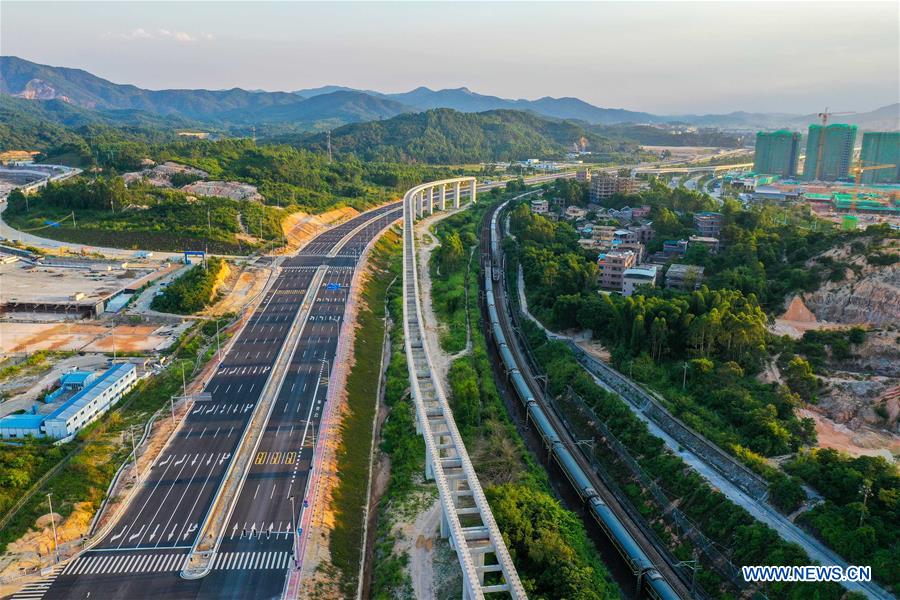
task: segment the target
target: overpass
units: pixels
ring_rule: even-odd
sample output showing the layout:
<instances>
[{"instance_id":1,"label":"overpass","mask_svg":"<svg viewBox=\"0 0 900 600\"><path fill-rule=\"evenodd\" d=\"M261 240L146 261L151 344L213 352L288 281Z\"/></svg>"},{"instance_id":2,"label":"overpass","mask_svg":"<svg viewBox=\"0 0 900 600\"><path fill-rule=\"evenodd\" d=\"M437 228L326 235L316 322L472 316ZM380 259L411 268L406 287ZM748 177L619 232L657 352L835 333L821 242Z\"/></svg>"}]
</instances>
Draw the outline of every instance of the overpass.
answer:
<instances>
[{"instance_id":1,"label":"overpass","mask_svg":"<svg viewBox=\"0 0 900 600\"><path fill-rule=\"evenodd\" d=\"M736 164L720 165L669 167L654 168L652 167L640 167L632 169L632 175L643 174L660 174L683 173L689 174L696 173L717 173L722 171L737 170L743 170L752 168L753 162Z\"/></svg>"},{"instance_id":2,"label":"overpass","mask_svg":"<svg viewBox=\"0 0 900 600\"><path fill-rule=\"evenodd\" d=\"M428 344L424 334L417 273L414 224L416 219L433 212L435 208L446 209L449 199L458 209L463 192L467 193L470 203L476 200L477 183L473 176L431 182L417 186L406 192L403 201L403 323L411 393L415 405L417 433L423 436L426 448L426 477L434 480L438 488L441 507L440 533L457 553L462 571L464 600L484 598L488 594L501 594L516 599L526 598L526 594L487 501L456 425L440 378L435 374Z\"/></svg>"}]
</instances>

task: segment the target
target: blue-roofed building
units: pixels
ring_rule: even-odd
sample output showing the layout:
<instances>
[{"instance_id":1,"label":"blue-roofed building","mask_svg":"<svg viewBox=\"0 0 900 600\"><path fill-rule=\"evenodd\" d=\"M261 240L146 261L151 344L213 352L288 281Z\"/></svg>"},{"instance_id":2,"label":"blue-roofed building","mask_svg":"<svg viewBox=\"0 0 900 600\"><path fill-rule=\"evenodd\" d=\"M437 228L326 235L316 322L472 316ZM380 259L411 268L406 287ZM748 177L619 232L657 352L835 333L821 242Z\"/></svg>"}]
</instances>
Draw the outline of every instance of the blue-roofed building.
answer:
<instances>
[{"instance_id":1,"label":"blue-roofed building","mask_svg":"<svg viewBox=\"0 0 900 600\"><path fill-rule=\"evenodd\" d=\"M44 416L36 414L16 414L3 417L0 421L0 436L4 439L10 438L43 437L42 426Z\"/></svg>"},{"instance_id":2,"label":"blue-roofed building","mask_svg":"<svg viewBox=\"0 0 900 600\"><path fill-rule=\"evenodd\" d=\"M80 390L96 378L97 374L93 372L73 370L63 374L60 378L60 386L65 389L70 390Z\"/></svg>"},{"instance_id":3,"label":"blue-roofed building","mask_svg":"<svg viewBox=\"0 0 900 600\"><path fill-rule=\"evenodd\" d=\"M82 385L81 389L65 401L51 413L47 415L11 415L0 419L0 438L9 439L29 436L59 439L68 438L106 412L120 400L137 382L137 370L133 363L116 364L103 373L90 377L79 375L69 381L70 385Z\"/></svg>"}]
</instances>

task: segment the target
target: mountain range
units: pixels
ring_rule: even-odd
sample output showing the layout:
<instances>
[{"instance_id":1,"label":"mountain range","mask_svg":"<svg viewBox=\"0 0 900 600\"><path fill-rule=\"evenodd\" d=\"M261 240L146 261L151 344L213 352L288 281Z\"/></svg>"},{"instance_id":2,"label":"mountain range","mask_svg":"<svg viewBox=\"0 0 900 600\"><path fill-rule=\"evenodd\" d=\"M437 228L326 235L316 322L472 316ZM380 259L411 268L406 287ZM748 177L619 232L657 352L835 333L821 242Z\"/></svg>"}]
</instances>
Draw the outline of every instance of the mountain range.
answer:
<instances>
[{"instance_id":1,"label":"mountain range","mask_svg":"<svg viewBox=\"0 0 900 600\"><path fill-rule=\"evenodd\" d=\"M0 56L0 93L29 100L57 100L77 107L100 111L130 111L177 117L218 127L283 125L294 131L319 131L350 123L381 120L412 112L443 108L469 113L496 110L524 111L555 119L576 120L595 125L632 124L676 124L746 130L786 127L801 130L818 119L815 115L735 112L726 114L689 115L660 115L617 108L598 107L577 98L508 99L476 93L466 88L436 90L420 87L408 92L391 94L332 85L292 92L253 91L236 88L225 90L199 90L187 89L149 90L130 85L116 84L79 69L43 65L13 56ZM900 130L900 107L898 103L867 112L840 116L841 122L856 124L863 129ZM119 113L120 119L128 113Z\"/></svg>"}]
</instances>

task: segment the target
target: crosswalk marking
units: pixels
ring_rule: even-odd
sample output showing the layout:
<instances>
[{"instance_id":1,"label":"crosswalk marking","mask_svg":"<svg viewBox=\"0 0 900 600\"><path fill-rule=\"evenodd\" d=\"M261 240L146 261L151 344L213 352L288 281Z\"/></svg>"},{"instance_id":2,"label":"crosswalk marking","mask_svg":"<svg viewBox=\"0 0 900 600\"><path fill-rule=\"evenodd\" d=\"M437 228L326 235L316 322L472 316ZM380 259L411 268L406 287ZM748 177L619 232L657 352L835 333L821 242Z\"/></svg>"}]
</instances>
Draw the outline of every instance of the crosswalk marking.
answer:
<instances>
[{"instance_id":1,"label":"crosswalk marking","mask_svg":"<svg viewBox=\"0 0 900 600\"><path fill-rule=\"evenodd\" d=\"M43 577L37 581L27 584L18 592L10 596L10 600L40 600L44 595L59 575L69 568L69 566L55 565L47 576Z\"/></svg>"}]
</instances>

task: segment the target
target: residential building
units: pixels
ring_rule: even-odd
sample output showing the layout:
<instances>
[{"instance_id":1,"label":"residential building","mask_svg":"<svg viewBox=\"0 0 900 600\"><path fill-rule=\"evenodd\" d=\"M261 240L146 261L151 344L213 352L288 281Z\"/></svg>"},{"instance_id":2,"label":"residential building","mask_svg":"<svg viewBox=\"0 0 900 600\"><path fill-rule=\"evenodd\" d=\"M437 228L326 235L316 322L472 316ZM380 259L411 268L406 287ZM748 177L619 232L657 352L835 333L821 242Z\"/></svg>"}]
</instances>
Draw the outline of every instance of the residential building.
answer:
<instances>
[{"instance_id":1,"label":"residential building","mask_svg":"<svg viewBox=\"0 0 900 600\"><path fill-rule=\"evenodd\" d=\"M540 198L539 199L531 200L530 207L532 213L537 214L547 214L549 211L549 203L546 199Z\"/></svg>"},{"instance_id":2,"label":"residential building","mask_svg":"<svg viewBox=\"0 0 900 600\"><path fill-rule=\"evenodd\" d=\"M718 237L725 218L721 213L704 211L704 212L695 213L693 217L694 226L698 231L701 236L710 237Z\"/></svg>"},{"instance_id":3,"label":"residential building","mask_svg":"<svg viewBox=\"0 0 900 600\"><path fill-rule=\"evenodd\" d=\"M667 240L663 242L663 255L667 258L684 256L687 250L688 244L688 240Z\"/></svg>"},{"instance_id":4,"label":"residential building","mask_svg":"<svg viewBox=\"0 0 900 600\"><path fill-rule=\"evenodd\" d=\"M615 233L619 228L611 225L595 225L592 229L592 238L601 242L610 242L613 240Z\"/></svg>"},{"instance_id":5,"label":"residential building","mask_svg":"<svg viewBox=\"0 0 900 600\"><path fill-rule=\"evenodd\" d=\"M654 231L651 222L646 223L633 225L628 226L628 230L636 234L638 241L644 244L646 244L654 238Z\"/></svg>"},{"instance_id":6,"label":"residential building","mask_svg":"<svg viewBox=\"0 0 900 600\"><path fill-rule=\"evenodd\" d=\"M717 252L719 248L719 242L718 238L706 236L700 236L692 235L689 239L689 246L700 245L707 247L710 253L712 254Z\"/></svg>"},{"instance_id":7,"label":"residential building","mask_svg":"<svg viewBox=\"0 0 900 600\"><path fill-rule=\"evenodd\" d=\"M636 256L634 252L630 251L620 251L614 250L601 255L598 259L598 266L600 270L599 281L601 287L610 290L621 291L624 271L636 265Z\"/></svg>"},{"instance_id":8,"label":"residential building","mask_svg":"<svg viewBox=\"0 0 900 600\"><path fill-rule=\"evenodd\" d=\"M632 208L632 217L636 219L643 219L649 216L651 211L651 207L647 205L643 205L639 207Z\"/></svg>"},{"instance_id":9,"label":"residential building","mask_svg":"<svg viewBox=\"0 0 900 600\"><path fill-rule=\"evenodd\" d=\"M101 374L91 377L80 375L68 379L64 385L70 385L74 389L81 385L79 390L48 415L32 414L11 415L0 419L0 439L19 438L28 436L67 439L106 412L122 398L137 383L137 370L134 364L124 363L114 365Z\"/></svg>"},{"instance_id":10,"label":"residential building","mask_svg":"<svg viewBox=\"0 0 900 600\"><path fill-rule=\"evenodd\" d=\"M621 292L623 296L631 296L639 286L646 285L651 286L655 286L657 274L657 266L639 266L629 268L624 271L622 275L622 287Z\"/></svg>"},{"instance_id":11,"label":"residential building","mask_svg":"<svg viewBox=\"0 0 900 600\"><path fill-rule=\"evenodd\" d=\"M669 266L665 276L665 284L667 288L671 288L685 290L699 289L703 278L704 268L700 266L676 263Z\"/></svg>"},{"instance_id":12,"label":"residential building","mask_svg":"<svg viewBox=\"0 0 900 600\"><path fill-rule=\"evenodd\" d=\"M576 173L576 181L581 182L590 182L592 178L591 170L584 169L586 170L578 170Z\"/></svg>"},{"instance_id":13,"label":"residential building","mask_svg":"<svg viewBox=\"0 0 900 600\"><path fill-rule=\"evenodd\" d=\"M565 213L565 217L568 219L575 219L575 220L583 218L587 215L587 210L577 206L571 205L566 208Z\"/></svg>"},{"instance_id":14,"label":"residential building","mask_svg":"<svg viewBox=\"0 0 900 600\"><path fill-rule=\"evenodd\" d=\"M644 246L641 242L637 232L626 229L619 229L614 232L613 238L610 243L610 249L616 251L632 251L635 255L635 264L639 264L643 261L644 253Z\"/></svg>"},{"instance_id":15,"label":"residential building","mask_svg":"<svg viewBox=\"0 0 900 600\"><path fill-rule=\"evenodd\" d=\"M848 178L857 131L856 125L835 124L824 126L814 124L809 126L803 175L803 180L834 181Z\"/></svg>"},{"instance_id":16,"label":"residential building","mask_svg":"<svg viewBox=\"0 0 900 600\"><path fill-rule=\"evenodd\" d=\"M894 168L886 168L869 170L861 172L861 184L883 184L900 183L900 132L864 132L860 159L863 167L882 165L894 165Z\"/></svg>"},{"instance_id":17,"label":"residential building","mask_svg":"<svg viewBox=\"0 0 900 600\"><path fill-rule=\"evenodd\" d=\"M632 194L636 192L638 188L638 183L636 179L632 177L620 177L614 174L601 172L592 177L590 184L590 201L595 202L605 199L617 194L623 195Z\"/></svg>"},{"instance_id":18,"label":"residential building","mask_svg":"<svg viewBox=\"0 0 900 600\"><path fill-rule=\"evenodd\" d=\"M770 132L758 132L756 135L755 154L753 171L758 174L776 175L788 178L796 175L800 150L801 133L785 130Z\"/></svg>"}]
</instances>

